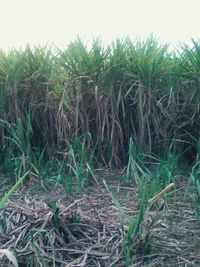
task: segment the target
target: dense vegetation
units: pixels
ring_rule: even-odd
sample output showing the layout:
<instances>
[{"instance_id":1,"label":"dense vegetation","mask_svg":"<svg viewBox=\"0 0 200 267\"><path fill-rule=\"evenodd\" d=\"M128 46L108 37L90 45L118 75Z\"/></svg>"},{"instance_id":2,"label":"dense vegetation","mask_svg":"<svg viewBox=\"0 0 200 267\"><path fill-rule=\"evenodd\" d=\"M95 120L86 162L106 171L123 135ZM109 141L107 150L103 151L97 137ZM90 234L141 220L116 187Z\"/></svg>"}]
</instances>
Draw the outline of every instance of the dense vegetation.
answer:
<instances>
[{"instance_id":1,"label":"dense vegetation","mask_svg":"<svg viewBox=\"0 0 200 267\"><path fill-rule=\"evenodd\" d=\"M200 44L194 41L192 49L184 44L178 53L169 53L167 45L160 45L154 37L151 37L144 42L139 41L134 43L128 39L116 41L106 49L101 44L100 40L95 40L91 49L87 49L85 45L79 39L69 45L65 51L59 51L57 55L52 54L51 50L39 47L32 50L29 46L23 51L12 50L8 53L0 52L0 117L1 121L0 128L1 166L9 165L9 169L31 168L25 164L33 164L34 160L45 160L54 157L61 159L63 155L68 162L70 147L76 153L81 147L87 157L94 154L95 159L101 164L119 166L127 162L130 137L132 138L138 151L145 154L165 158L171 153L176 156L179 162L191 163L195 160L199 147L199 124L200 82L199 78L200 60Z\"/></svg>"},{"instance_id":2,"label":"dense vegetation","mask_svg":"<svg viewBox=\"0 0 200 267\"><path fill-rule=\"evenodd\" d=\"M38 47L18 51L14 49L7 53L0 51L0 172L17 182L13 188L0 202L0 209L28 173L30 177L35 177L42 183L59 184L63 185L67 192L71 192L76 181L81 192L87 179L93 177L98 184L94 175L94 167L105 166L120 168L126 166L123 179L136 182L139 189L140 201L140 209L135 219L130 221L128 230L124 235L124 259L128 267L130 263L132 250L131 241L138 231L141 221L145 219L145 214L149 210L148 199L153 197L158 191L169 185L174 188L172 182L176 183L175 176L179 171L190 167L190 180L196 185L196 206L197 214L200 218L199 204L200 194L199 172L200 174L199 159L200 145L199 141L200 121L200 43L193 40L193 48L183 44L178 51L169 52L167 45L160 44L152 35L145 41L133 42L129 39L117 40L108 47L103 47L100 40L95 40L89 50L79 38L70 44L65 51L59 51L55 54L50 49ZM120 210L120 205L105 184L107 190ZM142 245L147 241L145 236Z\"/></svg>"}]
</instances>

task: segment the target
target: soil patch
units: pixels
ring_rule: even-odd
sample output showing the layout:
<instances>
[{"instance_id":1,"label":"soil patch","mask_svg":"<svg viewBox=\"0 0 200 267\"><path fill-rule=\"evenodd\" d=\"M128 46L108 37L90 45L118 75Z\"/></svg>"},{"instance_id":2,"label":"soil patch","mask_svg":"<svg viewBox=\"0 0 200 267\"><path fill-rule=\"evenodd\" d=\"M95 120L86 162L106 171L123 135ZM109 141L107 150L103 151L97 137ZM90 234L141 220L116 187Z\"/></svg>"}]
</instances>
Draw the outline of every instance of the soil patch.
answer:
<instances>
[{"instance_id":1,"label":"soil patch","mask_svg":"<svg viewBox=\"0 0 200 267\"><path fill-rule=\"evenodd\" d=\"M132 185L120 186L116 179L120 173L112 173L110 171L99 174L107 181L108 186L119 201L123 211L119 211L113 202L103 183L99 182L99 187L95 184L82 193L75 196L67 196L63 189L58 187L54 188L47 192L41 192L33 197L29 194L25 187L14 194L10 199L6 206L0 212L0 249L6 248L16 252L17 258L20 266L58 266L62 267L79 266L125 266L123 255L123 238L122 223L125 231L128 227L126 218L135 218L138 211L138 192L137 187ZM133 251L132 266L200 266L200 225L197 219L194 206L194 197L195 193L191 186L185 183L181 183L177 189L177 193L176 204L173 199L163 200L167 203L162 211L155 209L148 213L149 221L148 228L147 249L141 253L136 252L136 245L140 236L132 241ZM7 259L3 257L0 260L0 266L9 266Z\"/></svg>"}]
</instances>

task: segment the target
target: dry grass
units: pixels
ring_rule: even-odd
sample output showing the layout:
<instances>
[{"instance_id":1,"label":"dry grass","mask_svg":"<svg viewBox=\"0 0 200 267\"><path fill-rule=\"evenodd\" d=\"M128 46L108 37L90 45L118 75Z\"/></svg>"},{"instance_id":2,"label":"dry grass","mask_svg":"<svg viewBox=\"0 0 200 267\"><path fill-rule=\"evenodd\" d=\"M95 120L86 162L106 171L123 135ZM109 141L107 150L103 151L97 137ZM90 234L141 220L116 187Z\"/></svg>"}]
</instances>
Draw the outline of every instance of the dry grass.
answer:
<instances>
[{"instance_id":1,"label":"dry grass","mask_svg":"<svg viewBox=\"0 0 200 267\"><path fill-rule=\"evenodd\" d=\"M106 49L101 44L99 40L95 40L90 50L79 40L73 41L65 51L59 51L57 56L53 55L50 50L38 47L32 50L28 47L25 51L12 51L8 54L0 53L0 144L5 148L1 156L4 163L7 154L18 157L21 149L28 157L35 148L45 150L48 159L58 149L68 149L65 141L72 142L75 137L81 137L87 148L88 152L95 151L95 155L99 162L106 165L119 165L126 162L130 138L132 137L138 149L145 153L165 157L171 148L176 154L185 153L185 157L190 161L191 154L194 158L198 148L199 118L199 81L198 77L200 52L199 45L196 41L192 50L185 45L178 56L168 53L167 45L160 45L156 38L150 36L145 42L139 41L134 43L127 39L123 40L118 40ZM15 144L13 140L13 133L15 137Z\"/></svg>"},{"instance_id":2,"label":"dry grass","mask_svg":"<svg viewBox=\"0 0 200 267\"><path fill-rule=\"evenodd\" d=\"M101 192L88 188L82 197L76 197L76 199L63 197L59 198L63 193L61 189L53 190L51 192L40 194L34 198L24 195L19 192L13 196L0 215L4 217L6 224L0 234L0 242L1 248L8 248L15 251L20 266L28 266L27 263L32 261L33 266L40 266L41 261L47 264L42 266L125 266L123 259L123 232L120 224L125 215L134 218L138 209L138 195L137 188L126 186L120 186L115 182L111 182L109 187L118 192L119 201L124 210L124 214L123 218L115 206L103 185L99 188ZM175 207L172 198L164 200L166 205L165 210L160 211L155 207L148 212L148 217L147 236L146 243L139 247L140 238L141 231L136 239L132 240L133 254L131 266L199 266L200 262L200 237L199 222L194 211L193 202L194 193L188 184L182 183L177 190L177 198ZM49 196L57 201L61 222L59 228L55 227L52 211L46 203ZM123 224L125 229L127 228L127 221L123 220ZM6 258L1 264L1 266L5 266Z\"/></svg>"}]
</instances>

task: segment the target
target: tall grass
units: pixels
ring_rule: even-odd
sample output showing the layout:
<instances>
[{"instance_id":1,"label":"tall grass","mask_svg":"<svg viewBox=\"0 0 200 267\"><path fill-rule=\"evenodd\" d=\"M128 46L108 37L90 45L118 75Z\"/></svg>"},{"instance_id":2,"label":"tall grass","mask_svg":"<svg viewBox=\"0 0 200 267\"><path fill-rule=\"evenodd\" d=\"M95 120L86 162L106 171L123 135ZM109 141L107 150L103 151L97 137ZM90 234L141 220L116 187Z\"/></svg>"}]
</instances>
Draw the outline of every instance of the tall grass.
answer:
<instances>
[{"instance_id":1,"label":"tall grass","mask_svg":"<svg viewBox=\"0 0 200 267\"><path fill-rule=\"evenodd\" d=\"M17 158L22 154L26 156L38 150L44 151L44 158L49 159L59 150L64 151L69 148L65 145L75 138L84 135L85 137L83 142L88 156L94 149L94 156L101 164L118 166L128 162L129 141L132 137L136 149L140 153L166 158L172 146L177 146L179 155L183 155L181 161L191 163L197 154L195 141L199 136L199 113L200 85L198 76L200 64L200 43L193 41L193 48L183 45L179 53L169 53L167 45L160 44L154 36L150 36L146 41L137 41L133 42L127 38L122 40L117 40L105 49L99 40L95 40L91 48L87 48L80 39L75 40L63 51L59 51L56 56L52 54L50 49L38 47L33 49L29 47L19 51L13 50L7 53L0 51L0 139L1 151L0 159L2 164L8 162L8 158ZM15 138L13 134L13 128L15 132Z\"/></svg>"}]
</instances>

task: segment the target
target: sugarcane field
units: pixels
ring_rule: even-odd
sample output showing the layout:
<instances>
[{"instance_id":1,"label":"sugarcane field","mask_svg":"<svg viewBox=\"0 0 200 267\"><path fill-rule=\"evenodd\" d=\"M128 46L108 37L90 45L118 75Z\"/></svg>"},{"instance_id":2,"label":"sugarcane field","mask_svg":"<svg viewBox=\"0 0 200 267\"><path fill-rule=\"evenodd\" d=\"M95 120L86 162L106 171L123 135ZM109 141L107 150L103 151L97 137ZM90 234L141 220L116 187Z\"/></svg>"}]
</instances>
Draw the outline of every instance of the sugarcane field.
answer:
<instances>
[{"instance_id":1,"label":"sugarcane field","mask_svg":"<svg viewBox=\"0 0 200 267\"><path fill-rule=\"evenodd\" d=\"M53 51L49 48L40 46L33 48L27 45L25 49L12 49L8 52L0 50L0 219L0 266L31 267L42 267L103 266L107 267L166 266L200 266L200 80L200 42L193 40L191 47L183 43L178 51L170 51L167 44L161 44L155 36L151 35L145 40L118 39L105 47L97 37L89 48L79 37L71 42L66 49Z\"/></svg>"}]
</instances>

